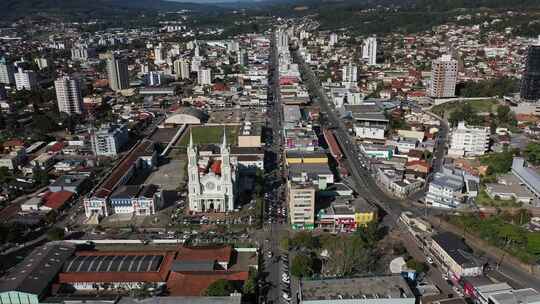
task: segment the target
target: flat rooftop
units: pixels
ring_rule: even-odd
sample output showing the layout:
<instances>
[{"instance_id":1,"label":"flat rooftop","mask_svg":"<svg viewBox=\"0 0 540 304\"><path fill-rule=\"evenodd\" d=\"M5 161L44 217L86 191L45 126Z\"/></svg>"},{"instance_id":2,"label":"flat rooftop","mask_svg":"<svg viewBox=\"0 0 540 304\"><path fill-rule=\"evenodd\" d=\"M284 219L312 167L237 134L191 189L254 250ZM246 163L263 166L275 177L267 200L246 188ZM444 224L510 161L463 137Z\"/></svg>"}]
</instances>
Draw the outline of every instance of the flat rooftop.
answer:
<instances>
[{"instance_id":1,"label":"flat rooftop","mask_svg":"<svg viewBox=\"0 0 540 304\"><path fill-rule=\"evenodd\" d=\"M317 300L350 299L361 299L390 298L414 298L414 295L403 277L399 275L392 275L390 276L376 276L341 279L331 279L307 281L302 281L302 301Z\"/></svg>"}]
</instances>

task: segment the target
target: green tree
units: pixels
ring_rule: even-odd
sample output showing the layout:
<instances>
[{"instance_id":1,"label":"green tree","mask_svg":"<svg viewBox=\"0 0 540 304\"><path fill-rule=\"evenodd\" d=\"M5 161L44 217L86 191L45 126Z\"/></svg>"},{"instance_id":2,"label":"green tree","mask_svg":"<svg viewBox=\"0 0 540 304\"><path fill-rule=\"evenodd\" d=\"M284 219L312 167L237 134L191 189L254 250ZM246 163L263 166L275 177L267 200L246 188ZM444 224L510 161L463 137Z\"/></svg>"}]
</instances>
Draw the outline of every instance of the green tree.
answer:
<instances>
[{"instance_id":1,"label":"green tree","mask_svg":"<svg viewBox=\"0 0 540 304\"><path fill-rule=\"evenodd\" d=\"M313 273L314 261L312 257L306 254L299 254L294 257L291 264L291 274L297 277L310 277Z\"/></svg>"},{"instance_id":2,"label":"green tree","mask_svg":"<svg viewBox=\"0 0 540 304\"><path fill-rule=\"evenodd\" d=\"M506 105L502 105L504 106L498 106L497 109L497 120L502 124L511 122L513 119L512 113L510 107Z\"/></svg>"},{"instance_id":3,"label":"green tree","mask_svg":"<svg viewBox=\"0 0 540 304\"><path fill-rule=\"evenodd\" d=\"M234 284L233 286L232 282L225 279L219 279L214 282L208 286L204 293L207 296L228 296L235 291Z\"/></svg>"},{"instance_id":4,"label":"green tree","mask_svg":"<svg viewBox=\"0 0 540 304\"><path fill-rule=\"evenodd\" d=\"M540 143L536 142L532 142L527 145L524 151L528 161L534 165L539 165L540 163Z\"/></svg>"},{"instance_id":5,"label":"green tree","mask_svg":"<svg viewBox=\"0 0 540 304\"><path fill-rule=\"evenodd\" d=\"M245 282L243 288L243 294L246 295L253 295L256 293L257 279L257 271L254 269L250 269L248 278Z\"/></svg>"},{"instance_id":6,"label":"green tree","mask_svg":"<svg viewBox=\"0 0 540 304\"><path fill-rule=\"evenodd\" d=\"M413 269L418 273L424 273L428 271L429 270L429 266L425 263L418 261L414 259L409 259L406 264L408 268Z\"/></svg>"}]
</instances>

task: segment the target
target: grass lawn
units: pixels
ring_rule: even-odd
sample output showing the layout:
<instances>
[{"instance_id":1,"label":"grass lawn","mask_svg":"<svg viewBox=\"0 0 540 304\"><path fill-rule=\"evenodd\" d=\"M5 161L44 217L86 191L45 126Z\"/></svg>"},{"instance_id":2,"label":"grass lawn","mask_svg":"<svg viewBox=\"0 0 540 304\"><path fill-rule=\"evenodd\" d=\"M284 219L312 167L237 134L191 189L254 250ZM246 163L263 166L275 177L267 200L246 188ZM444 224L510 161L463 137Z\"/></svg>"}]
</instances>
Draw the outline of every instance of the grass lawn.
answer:
<instances>
[{"instance_id":1,"label":"grass lawn","mask_svg":"<svg viewBox=\"0 0 540 304\"><path fill-rule=\"evenodd\" d=\"M513 200L509 200L493 199L489 197L485 190L486 189L481 189L476 199L476 203L481 206L502 207L520 207L521 205Z\"/></svg>"},{"instance_id":2,"label":"grass lawn","mask_svg":"<svg viewBox=\"0 0 540 304\"><path fill-rule=\"evenodd\" d=\"M191 130L193 137L194 144L218 144L222 142L223 130L225 127L227 136L227 141L229 145L237 145L238 137L238 131L239 131L237 126L212 126L208 127L192 127ZM187 130L179 142L177 146L185 147L189 144L190 130Z\"/></svg>"},{"instance_id":3,"label":"grass lawn","mask_svg":"<svg viewBox=\"0 0 540 304\"><path fill-rule=\"evenodd\" d=\"M476 111L481 113L484 112L495 112L498 106L498 101L491 99L487 99L485 100L478 100L460 101L450 102L440 105L435 106L432 108L432 112L442 114L443 112L446 114L450 113L463 105L468 104Z\"/></svg>"}]
</instances>

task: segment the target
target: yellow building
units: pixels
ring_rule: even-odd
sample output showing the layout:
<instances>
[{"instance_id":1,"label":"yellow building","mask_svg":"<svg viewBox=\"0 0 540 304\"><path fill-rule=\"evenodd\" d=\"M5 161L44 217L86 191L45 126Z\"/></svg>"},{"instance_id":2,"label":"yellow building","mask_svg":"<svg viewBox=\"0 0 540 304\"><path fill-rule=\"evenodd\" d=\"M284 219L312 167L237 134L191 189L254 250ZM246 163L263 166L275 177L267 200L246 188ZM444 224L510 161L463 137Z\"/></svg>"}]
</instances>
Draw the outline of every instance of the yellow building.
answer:
<instances>
[{"instance_id":1,"label":"yellow building","mask_svg":"<svg viewBox=\"0 0 540 304\"><path fill-rule=\"evenodd\" d=\"M306 163L307 164L324 164L328 163L328 157L324 151L288 151L285 153L286 163L287 165L292 164Z\"/></svg>"}]
</instances>

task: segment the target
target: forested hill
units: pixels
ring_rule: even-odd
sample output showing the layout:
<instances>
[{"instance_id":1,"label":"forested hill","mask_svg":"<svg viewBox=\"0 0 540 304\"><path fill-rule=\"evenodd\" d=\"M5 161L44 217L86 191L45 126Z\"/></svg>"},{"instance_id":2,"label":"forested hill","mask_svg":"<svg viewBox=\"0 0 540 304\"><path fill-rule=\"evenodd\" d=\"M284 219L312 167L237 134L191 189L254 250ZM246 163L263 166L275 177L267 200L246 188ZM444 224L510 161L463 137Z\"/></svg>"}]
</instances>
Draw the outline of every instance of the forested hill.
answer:
<instances>
[{"instance_id":1,"label":"forested hill","mask_svg":"<svg viewBox=\"0 0 540 304\"><path fill-rule=\"evenodd\" d=\"M2 0L2 8L0 11L0 18L8 18L12 19L29 16L40 15L53 15L61 17L85 19L90 18L114 16L119 17L132 15L145 12L170 11L185 9L196 11L206 11L218 8L209 5L192 3L184 3L156 0Z\"/></svg>"}]
</instances>

